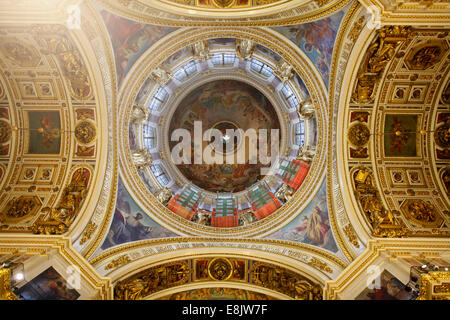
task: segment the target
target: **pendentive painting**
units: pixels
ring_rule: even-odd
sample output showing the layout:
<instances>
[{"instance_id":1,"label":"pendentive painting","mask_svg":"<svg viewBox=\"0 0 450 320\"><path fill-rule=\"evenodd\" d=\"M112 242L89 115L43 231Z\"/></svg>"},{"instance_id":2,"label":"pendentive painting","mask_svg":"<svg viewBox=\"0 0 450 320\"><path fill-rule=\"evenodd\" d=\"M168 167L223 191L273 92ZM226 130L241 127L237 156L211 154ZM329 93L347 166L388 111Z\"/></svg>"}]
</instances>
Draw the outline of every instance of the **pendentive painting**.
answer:
<instances>
[{"instance_id":1,"label":"pendentive painting","mask_svg":"<svg viewBox=\"0 0 450 320\"><path fill-rule=\"evenodd\" d=\"M20 288L14 293L22 300L76 300L80 295L75 289L69 288L65 279L52 267L50 267Z\"/></svg>"},{"instance_id":2,"label":"pendentive painting","mask_svg":"<svg viewBox=\"0 0 450 320\"><path fill-rule=\"evenodd\" d=\"M295 25L276 27L273 28L287 37L297 45L308 57L315 65L322 76L325 83L328 87L330 69L335 40L342 19L345 13L346 9L344 9L331 16L313 22Z\"/></svg>"},{"instance_id":3,"label":"pendentive painting","mask_svg":"<svg viewBox=\"0 0 450 320\"><path fill-rule=\"evenodd\" d=\"M59 111L28 111L26 114L28 118L29 126L29 140L27 153L32 154L59 154L61 146L61 134L60 136L61 122Z\"/></svg>"},{"instance_id":4,"label":"pendentive painting","mask_svg":"<svg viewBox=\"0 0 450 320\"><path fill-rule=\"evenodd\" d=\"M111 37L112 44L114 49L118 79L118 84L123 79L134 63L147 49L164 36L175 29L175 28L139 23L118 16L103 10L102 15Z\"/></svg>"},{"instance_id":5,"label":"pendentive painting","mask_svg":"<svg viewBox=\"0 0 450 320\"><path fill-rule=\"evenodd\" d=\"M176 237L177 235L165 229L148 217L137 204L133 200L120 179L119 179L116 203L116 208L114 214L113 220L106 238L101 247L104 251L105 250L113 246L129 242L155 238Z\"/></svg>"},{"instance_id":6,"label":"pendentive painting","mask_svg":"<svg viewBox=\"0 0 450 320\"><path fill-rule=\"evenodd\" d=\"M417 139L419 138L417 134L419 121L419 115L410 115L388 114L385 116L384 133L384 153L386 157L413 157L417 156L418 149L417 148Z\"/></svg>"},{"instance_id":7,"label":"pendentive painting","mask_svg":"<svg viewBox=\"0 0 450 320\"><path fill-rule=\"evenodd\" d=\"M329 215L326 197L326 180L325 180L314 199L311 202L296 218L286 226L266 238L294 241L312 245L334 252L338 252L338 248L332 232L329 219Z\"/></svg>"},{"instance_id":8,"label":"pendentive painting","mask_svg":"<svg viewBox=\"0 0 450 320\"><path fill-rule=\"evenodd\" d=\"M372 289L367 288L356 297L355 300L414 300L414 296L409 292L405 290L405 285L398 279L388 271L384 270L380 275L377 283L376 279Z\"/></svg>"}]
</instances>

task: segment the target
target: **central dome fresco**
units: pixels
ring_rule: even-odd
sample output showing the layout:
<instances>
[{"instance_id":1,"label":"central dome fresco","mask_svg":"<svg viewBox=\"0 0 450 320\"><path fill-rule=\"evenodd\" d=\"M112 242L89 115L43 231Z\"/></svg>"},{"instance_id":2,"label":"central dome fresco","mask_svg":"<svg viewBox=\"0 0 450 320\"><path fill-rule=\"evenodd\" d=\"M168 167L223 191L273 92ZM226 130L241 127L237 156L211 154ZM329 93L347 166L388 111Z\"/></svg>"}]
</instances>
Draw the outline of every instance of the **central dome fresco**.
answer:
<instances>
[{"instance_id":1,"label":"central dome fresco","mask_svg":"<svg viewBox=\"0 0 450 320\"><path fill-rule=\"evenodd\" d=\"M309 90L299 73L283 57L266 47L247 39L229 38L212 38L194 42L165 56L146 74L142 74L136 84L139 88L130 102L128 141L131 170L138 194L143 196L143 206L147 206L159 221L164 221L168 225L192 234L222 235L253 232L257 233L273 228L272 220L283 221L290 215L289 205L305 206L319 177L308 173L321 170L314 166L319 124ZM148 65L150 61L142 60L142 67Z\"/></svg>"},{"instance_id":2,"label":"central dome fresco","mask_svg":"<svg viewBox=\"0 0 450 320\"><path fill-rule=\"evenodd\" d=\"M244 82L233 80L217 80L202 85L193 90L180 102L171 119L169 131L170 135L177 129L186 129L194 137L194 123L201 124L202 133L209 129L217 129L222 133L223 147L216 151L220 163L204 163L178 164L177 167L184 176L197 186L211 192L241 192L261 179L261 168L266 167L259 159L250 159L252 155L249 149L252 144L248 137L244 140L226 133L241 129L245 132L252 129L257 133L262 132L267 133L267 150L271 150L271 133L279 134L280 125L278 117L271 103L259 90ZM241 150L245 156L245 163L237 163L237 153ZM194 160L194 143L191 145L191 159ZM170 141L171 151L178 142ZM203 141L202 150L211 142ZM226 157L233 156L233 161L226 161ZM259 154L260 149L256 148Z\"/></svg>"}]
</instances>

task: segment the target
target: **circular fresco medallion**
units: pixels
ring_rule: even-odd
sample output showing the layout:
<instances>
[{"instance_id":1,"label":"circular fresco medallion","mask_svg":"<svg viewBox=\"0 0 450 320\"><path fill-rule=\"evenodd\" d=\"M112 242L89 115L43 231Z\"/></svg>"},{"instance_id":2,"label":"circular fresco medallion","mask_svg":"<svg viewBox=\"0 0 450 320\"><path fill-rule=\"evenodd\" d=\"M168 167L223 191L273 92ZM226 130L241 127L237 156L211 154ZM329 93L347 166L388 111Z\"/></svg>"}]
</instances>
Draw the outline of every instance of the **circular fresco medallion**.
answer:
<instances>
[{"instance_id":1,"label":"circular fresco medallion","mask_svg":"<svg viewBox=\"0 0 450 320\"><path fill-rule=\"evenodd\" d=\"M361 123L357 123L350 128L348 132L348 139L353 145L361 147L367 144L369 140L370 136L370 132L367 126Z\"/></svg>"},{"instance_id":2,"label":"circular fresco medallion","mask_svg":"<svg viewBox=\"0 0 450 320\"><path fill-rule=\"evenodd\" d=\"M190 137L190 159L178 164L173 158L183 155L179 150L180 141L170 141L169 146L174 162L183 176L197 186L210 192L240 192L251 186L262 179L261 169L267 167L261 160L261 152L270 157L272 137L281 140L280 133L280 123L276 112L270 101L258 90L249 84L235 80L216 80L200 86L189 93L178 105L170 121L169 132L169 137L178 136L177 132L184 132ZM260 143L262 138L268 144Z\"/></svg>"},{"instance_id":3,"label":"circular fresco medallion","mask_svg":"<svg viewBox=\"0 0 450 320\"><path fill-rule=\"evenodd\" d=\"M89 144L95 140L97 136L97 130L95 126L95 125L88 121L80 121L75 128L75 136L79 143L84 144Z\"/></svg>"}]
</instances>

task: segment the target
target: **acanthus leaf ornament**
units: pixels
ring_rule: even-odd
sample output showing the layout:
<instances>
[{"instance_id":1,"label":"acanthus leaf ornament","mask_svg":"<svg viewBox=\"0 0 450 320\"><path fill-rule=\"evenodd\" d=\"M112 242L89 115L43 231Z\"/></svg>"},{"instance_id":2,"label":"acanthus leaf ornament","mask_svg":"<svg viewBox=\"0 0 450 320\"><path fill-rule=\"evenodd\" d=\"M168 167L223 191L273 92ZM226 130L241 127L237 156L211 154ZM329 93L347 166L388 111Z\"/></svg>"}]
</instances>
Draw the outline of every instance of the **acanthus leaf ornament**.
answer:
<instances>
[{"instance_id":1,"label":"acanthus leaf ornament","mask_svg":"<svg viewBox=\"0 0 450 320\"><path fill-rule=\"evenodd\" d=\"M360 246L354 231L353 227L349 224L345 226L343 230L345 234L354 247L359 248Z\"/></svg>"},{"instance_id":2,"label":"acanthus leaf ornament","mask_svg":"<svg viewBox=\"0 0 450 320\"><path fill-rule=\"evenodd\" d=\"M114 300L140 300L151 294L161 290L183 284L189 281L189 276L191 272L190 266L187 260L153 267L129 278L119 282L115 285L114 292Z\"/></svg>"},{"instance_id":3,"label":"acanthus leaf ornament","mask_svg":"<svg viewBox=\"0 0 450 320\"><path fill-rule=\"evenodd\" d=\"M129 255L123 255L113 260L108 264L106 265L104 269L106 270L115 269L125 265L131 262L131 257L130 259Z\"/></svg>"},{"instance_id":4,"label":"acanthus leaf ornament","mask_svg":"<svg viewBox=\"0 0 450 320\"><path fill-rule=\"evenodd\" d=\"M97 225L95 223L91 222L90 221L86 227L86 228L80 241L80 245L82 245L88 241L90 238L91 240L92 235L95 231L97 229Z\"/></svg>"},{"instance_id":5,"label":"acanthus leaf ornament","mask_svg":"<svg viewBox=\"0 0 450 320\"><path fill-rule=\"evenodd\" d=\"M69 83L72 91L72 95L77 99L86 99L92 95L92 90L87 69L80 52L76 47L70 38L68 30L64 26L58 25L36 25L31 28L31 32L35 38L41 45L44 51L55 56L61 67L61 68Z\"/></svg>"},{"instance_id":6,"label":"acanthus leaf ornament","mask_svg":"<svg viewBox=\"0 0 450 320\"><path fill-rule=\"evenodd\" d=\"M250 283L252 283L266 288L270 290L275 290L291 297L297 300L322 300L323 296L322 289L320 286L309 281L303 277L288 270L275 266L264 263L253 263L249 271L250 279Z\"/></svg>"},{"instance_id":7,"label":"acanthus leaf ornament","mask_svg":"<svg viewBox=\"0 0 450 320\"><path fill-rule=\"evenodd\" d=\"M310 265L316 268L326 272L328 273L332 273L333 271L326 263L314 257L313 256L309 262L309 266Z\"/></svg>"},{"instance_id":8,"label":"acanthus leaf ornament","mask_svg":"<svg viewBox=\"0 0 450 320\"><path fill-rule=\"evenodd\" d=\"M12 292L11 287L10 276L11 278L11 273L9 269L0 268L0 300L19 300L17 296Z\"/></svg>"}]
</instances>

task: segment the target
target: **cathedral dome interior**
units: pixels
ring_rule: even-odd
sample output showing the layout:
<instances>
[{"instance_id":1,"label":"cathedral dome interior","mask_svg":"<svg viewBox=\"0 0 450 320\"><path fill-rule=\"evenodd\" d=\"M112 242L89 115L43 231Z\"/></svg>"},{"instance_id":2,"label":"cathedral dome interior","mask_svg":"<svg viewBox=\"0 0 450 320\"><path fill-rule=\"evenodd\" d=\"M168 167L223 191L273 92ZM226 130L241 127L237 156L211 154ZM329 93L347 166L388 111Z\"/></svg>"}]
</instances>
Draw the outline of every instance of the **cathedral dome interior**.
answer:
<instances>
[{"instance_id":1,"label":"cathedral dome interior","mask_svg":"<svg viewBox=\"0 0 450 320\"><path fill-rule=\"evenodd\" d=\"M0 0L0 300L441 300L450 298L450 3L437 0L38 0Z\"/></svg>"}]
</instances>

